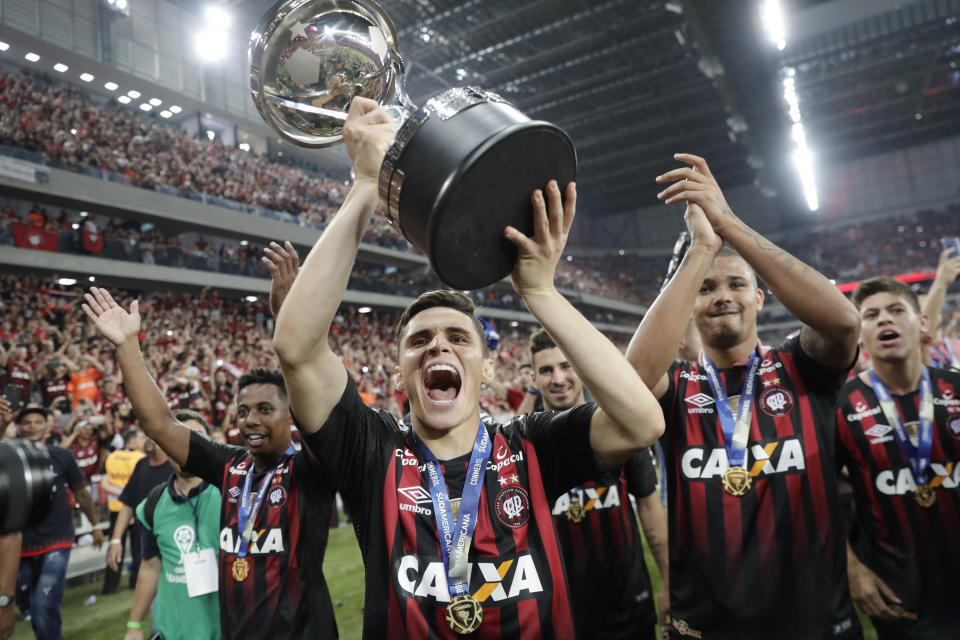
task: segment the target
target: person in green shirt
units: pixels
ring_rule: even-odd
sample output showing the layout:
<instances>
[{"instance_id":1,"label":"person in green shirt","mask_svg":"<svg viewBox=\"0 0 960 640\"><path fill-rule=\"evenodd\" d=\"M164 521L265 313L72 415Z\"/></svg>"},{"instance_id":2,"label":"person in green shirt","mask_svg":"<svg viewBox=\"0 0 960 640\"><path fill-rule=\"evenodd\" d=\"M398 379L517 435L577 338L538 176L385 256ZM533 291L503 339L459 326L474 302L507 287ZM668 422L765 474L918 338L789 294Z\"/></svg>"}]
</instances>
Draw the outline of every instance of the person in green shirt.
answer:
<instances>
[{"instance_id":1,"label":"person in green shirt","mask_svg":"<svg viewBox=\"0 0 960 640\"><path fill-rule=\"evenodd\" d=\"M168 482L155 488L136 508L136 516L143 525L142 540L143 559L139 573L125 640L144 640L143 621L152 601L156 598L154 626L163 640L221 640L217 576L217 561L221 499L218 489L185 472L171 460L175 470ZM173 412L176 419L191 429L209 437L210 428L199 414L190 410L178 410Z\"/></svg>"}]
</instances>

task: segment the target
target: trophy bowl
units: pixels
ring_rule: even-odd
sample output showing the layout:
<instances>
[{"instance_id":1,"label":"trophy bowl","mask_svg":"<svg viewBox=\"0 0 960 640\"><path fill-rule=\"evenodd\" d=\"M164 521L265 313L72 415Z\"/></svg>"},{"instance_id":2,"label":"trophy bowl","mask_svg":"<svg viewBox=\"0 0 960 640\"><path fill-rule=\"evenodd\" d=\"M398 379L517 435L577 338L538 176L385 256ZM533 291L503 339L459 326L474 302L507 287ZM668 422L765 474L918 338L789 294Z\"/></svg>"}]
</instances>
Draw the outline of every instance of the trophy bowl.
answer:
<instances>
[{"instance_id":1,"label":"trophy bowl","mask_svg":"<svg viewBox=\"0 0 960 640\"><path fill-rule=\"evenodd\" d=\"M562 187L576 176L576 151L565 131L548 122L535 121L495 93L475 87L452 87L434 96L419 108L410 102L404 90L404 63L398 52L397 31L384 10L371 0L282 0L269 9L250 39L250 70L252 96L262 118L284 138L300 146L319 148L342 142L342 127L352 98L358 95L374 99L402 123L380 167L379 195L386 216L416 248L427 255L436 274L450 286L460 289L478 289L500 280L511 272L517 256L516 247L502 236L508 224L531 236L533 232L531 193L555 178Z\"/></svg>"}]
</instances>

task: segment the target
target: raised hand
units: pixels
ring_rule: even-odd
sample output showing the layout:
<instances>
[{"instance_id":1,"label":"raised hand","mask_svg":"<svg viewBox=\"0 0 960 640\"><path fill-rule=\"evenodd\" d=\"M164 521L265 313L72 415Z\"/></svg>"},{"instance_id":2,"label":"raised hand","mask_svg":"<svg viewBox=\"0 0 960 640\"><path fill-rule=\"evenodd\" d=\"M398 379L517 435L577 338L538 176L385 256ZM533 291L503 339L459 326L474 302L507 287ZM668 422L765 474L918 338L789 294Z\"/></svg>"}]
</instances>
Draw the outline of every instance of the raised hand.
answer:
<instances>
[{"instance_id":1,"label":"raised hand","mask_svg":"<svg viewBox=\"0 0 960 640\"><path fill-rule=\"evenodd\" d=\"M700 205L690 202L687 207L684 215L684 219L686 226L691 238L691 246L700 245L706 247L714 253L720 250L723 244L723 240L713 228Z\"/></svg>"},{"instance_id":2,"label":"raised hand","mask_svg":"<svg viewBox=\"0 0 960 640\"><path fill-rule=\"evenodd\" d=\"M679 153L674 155L675 159L690 166L674 169L656 177L658 183L673 183L658 194L657 198L668 204L682 201L691 204L699 205L714 231L722 236L725 227L735 222L736 218L726 201L722 191L704 159L698 156L690 154Z\"/></svg>"},{"instance_id":3,"label":"raised hand","mask_svg":"<svg viewBox=\"0 0 960 640\"><path fill-rule=\"evenodd\" d=\"M518 248L519 252L512 274L512 281L514 288L521 296L540 290L553 288L555 269L564 249L576 209L576 188L573 182L569 183L563 196L556 181L552 180L548 184L545 191L537 190L532 194L531 201L533 205L534 227L534 234L532 238L527 236L512 226L507 226L504 231L504 236Z\"/></svg>"},{"instance_id":4,"label":"raised hand","mask_svg":"<svg viewBox=\"0 0 960 640\"><path fill-rule=\"evenodd\" d=\"M282 247L277 242L271 242L269 247L265 247L263 251L264 255L261 260L270 270L272 279L269 299L270 309L273 315L277 316L284 300L293 282L299 271L300 261L295 249L288 240Z\"/></svg>"},{"instance_id":5,"label":"raised hand","mask_svg":"<svg viewBox=\"0 0 960 640\"><path fill-rule=\"evenodd\" d=\"M954 282L960 273L960 255L953 255L952 249L948 249L941 252L938 263L936 277L944 282L948 286Z\"/></svg>"},{"instance_id":6,"label":"raised hand","mask_svg":"<svg viewBox=\"0 0 960 640\"><path fill-rule=\"evenodd\" d=\"M131 304L129 313L116 303L110 294L103 288L91 287L90 292L84 295L85 302L82 307L87 316L93 322L100 333L114 344L118 346L128 339L136 340L140 330L140 317L138 307L138 301L134 300Z\"/></svg>"},{"instance_id":7,"label":"raised hand","mask_svg":"<svg viewBox=\"0 0 960 640\"><path fill-rule=\"evenodd\" d=\"M395 138L397 127L387 111L379 107L376 101L367 98L355 97L351 102L348 118L344 124L343 135L348 152L352 160L356 183L367 182L376 187L379 179L380 167L387 150Z\"/></svg>"}]
</instances>

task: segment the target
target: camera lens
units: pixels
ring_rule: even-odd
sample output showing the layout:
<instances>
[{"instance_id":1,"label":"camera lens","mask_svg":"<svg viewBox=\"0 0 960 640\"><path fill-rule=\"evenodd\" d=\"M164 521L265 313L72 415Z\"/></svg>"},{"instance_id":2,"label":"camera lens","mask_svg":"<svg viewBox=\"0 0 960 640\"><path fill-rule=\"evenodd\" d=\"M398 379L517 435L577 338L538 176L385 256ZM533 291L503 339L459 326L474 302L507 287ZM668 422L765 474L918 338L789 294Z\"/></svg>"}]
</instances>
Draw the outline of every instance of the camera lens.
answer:
<instances>
[{"instance_id":1,"label":"camera lens","mask_svg":"<svg viewBox=\"0 0 960 640\"><path fill-rule=\"evenodd\" d=\"M0 535L22 530L40 522L44 517L51 506L54 477L48 453L43 449L24 439L15 439L0 443Z\"/></svg>"}]
</instances>

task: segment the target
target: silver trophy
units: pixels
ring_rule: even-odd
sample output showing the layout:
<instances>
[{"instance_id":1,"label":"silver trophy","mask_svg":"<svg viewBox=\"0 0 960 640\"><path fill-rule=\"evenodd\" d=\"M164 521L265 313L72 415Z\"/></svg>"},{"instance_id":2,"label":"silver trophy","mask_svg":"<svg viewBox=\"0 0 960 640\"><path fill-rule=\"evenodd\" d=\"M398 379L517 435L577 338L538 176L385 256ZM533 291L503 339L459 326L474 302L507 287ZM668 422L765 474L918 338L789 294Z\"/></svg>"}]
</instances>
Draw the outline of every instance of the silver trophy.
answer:
<instances>
[{"instance_id":1,"label":"silver trophy","mask_svg":"<svg viewBox=\"0 0 960 640\"><path fill-rule=\"evenodd\" d=\"M408 99L404 87L404 63L399 53L397 30L382 8L371 0L282 0L269 9L252 35L249 53L252 97L263 119L285 139L303 147L320 148L339 143L351 100L356 96L374 99L402 124L382 163L378 189L386 216L412 244L428 256L439 278L457 289L475 289L492 284L512 272L517 249L503 237L503 229L509 224L531 236L533 227L530 194L554 178L562 187L576 176L576 154L569 136L553 124L532 120L496 94L476 87L456 87L443 91L418 108Z\"/></svg>"}]
</instances>

